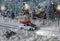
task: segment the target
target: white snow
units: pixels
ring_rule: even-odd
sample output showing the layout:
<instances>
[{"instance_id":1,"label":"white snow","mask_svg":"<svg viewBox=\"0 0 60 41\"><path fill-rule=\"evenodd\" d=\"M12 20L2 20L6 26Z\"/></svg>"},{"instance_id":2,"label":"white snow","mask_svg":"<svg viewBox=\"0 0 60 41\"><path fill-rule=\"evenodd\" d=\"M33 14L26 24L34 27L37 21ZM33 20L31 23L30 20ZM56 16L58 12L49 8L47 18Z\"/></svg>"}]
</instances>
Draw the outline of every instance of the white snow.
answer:
<instances>
[{"instance_id":1,"label":"white snow","mask_svg":"<svg viewBox=\"0 0 60 41\"><path fill-rule=\"evenodd\" d=\"M58 26L55 27L56 24L54 24L54 23L56 23L56 22L54 22L53 23L51 21L50 22L46 20L44 21L44 23L43 23L43 20L37 20L35 21L35 20L32 20L32 21L35 24L38 25L39 30L36 30L36 31L19 30L19 29L5 28L0 26L0 41L60 41L60 33L59 32L60 32L60 30ZM8 23L8 24L12 24L12 25L18 25L19 23L15 19L10 21L7 21L7 20L9 20L9 18L6 18L3 20L3 18L2 17L0 18L0 23L5 23L5 24ZM6 31L10 31L10 30L16 32L17 34L13 36L12 36L8 40L4 34L6 33ZM51 25L49 23L51 23ZM7 22L6 21L7 21ZM13 21L13 22L12 22ZM15 21L16 21L16 22ZM47 24L47 25L46 25ZM49 24L49 25L48 24ZM53 24L53 25L52 24Z\"/></svg>"}]
</instances>

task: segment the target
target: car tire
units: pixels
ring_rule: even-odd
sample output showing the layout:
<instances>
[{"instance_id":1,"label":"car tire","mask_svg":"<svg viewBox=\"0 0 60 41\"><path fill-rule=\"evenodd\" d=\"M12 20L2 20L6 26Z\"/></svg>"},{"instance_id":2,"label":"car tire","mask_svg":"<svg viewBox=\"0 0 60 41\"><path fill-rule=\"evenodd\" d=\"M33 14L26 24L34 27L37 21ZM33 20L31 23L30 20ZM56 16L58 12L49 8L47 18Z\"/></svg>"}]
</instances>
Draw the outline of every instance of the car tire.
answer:
<instances>
[{"instance_id":1,"label":"car tire","mask_svg":"<svg viewBox=\"0 0 60 41\"><path fill-rule=\"evenodd\" d=\"M28 30L33 31L35 31L31 28Z\"/></svg>"},{"instance_id":2,"label":"car tire","mask_svg":"<svg viewBox=\"0 0 60 41\"><path fill-rule=\"evenodd\" d=\"M24 29L22 26L20 29Z\"/></svg>"}]
</instances>

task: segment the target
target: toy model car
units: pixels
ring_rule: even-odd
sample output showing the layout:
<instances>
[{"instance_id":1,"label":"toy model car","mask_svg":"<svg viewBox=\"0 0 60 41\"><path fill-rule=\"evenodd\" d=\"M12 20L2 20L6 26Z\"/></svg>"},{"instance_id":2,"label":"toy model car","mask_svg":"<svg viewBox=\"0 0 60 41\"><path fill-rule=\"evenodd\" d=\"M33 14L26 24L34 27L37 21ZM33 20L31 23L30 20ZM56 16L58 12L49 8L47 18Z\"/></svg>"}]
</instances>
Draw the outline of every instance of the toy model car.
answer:
<instances>
[{"instance_id":1,"label":"toy model car","mask_svg":"<svg viewBox=\"0 0 60 41\"><path fill-rule=\"evenodd\" d=\"M26 30L33 31L37 29L38 28L34 25L33 24L29 25L19 24L9 24L5 23L7 24L1 23L0 22L0 26L4 27L5 28L9 28L22 30Z\"/></svg>"},{"instance_id":2,"label":"toy model car","mask_svg":"<svg viewBox=\"0 0 60 41\"><path fill-rule=\"evenodd\" d=\"M30 25L32 26L27 25L21 26L20 24L19 28L22 29L30 31L33 31L37 29L38 28L34 25Z\"/></svg>"}]
</instances>

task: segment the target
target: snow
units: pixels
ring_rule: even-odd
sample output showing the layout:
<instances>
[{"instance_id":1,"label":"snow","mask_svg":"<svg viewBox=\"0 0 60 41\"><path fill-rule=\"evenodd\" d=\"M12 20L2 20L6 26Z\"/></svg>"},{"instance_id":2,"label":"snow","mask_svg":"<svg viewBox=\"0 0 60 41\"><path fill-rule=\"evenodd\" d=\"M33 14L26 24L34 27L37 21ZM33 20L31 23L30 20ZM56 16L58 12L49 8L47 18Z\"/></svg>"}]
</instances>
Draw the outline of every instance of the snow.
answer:
<instances>
[{"instance_id":1,"label":"snow","mask_svg":"<svg viewBox=\"0 0 60 41\"><path fill-rule=\"evenodd\" d=\"M37 19L37 20L32 20L32 23L37 25L36 25L39 29L35 31L27 31L27 30L13 29L13 28L9 28L7 27L7 28L0 26L0 41L60 41L60 28L59 28L60 26L57 25L58 24L57 21L53 22L49 20ZM15 14L17 14L21 12L22 4L24 2L24 0L0 0L1 1L0 4L3 4L7 6L8 9L7 10L9 9L10 10L12 9L14 11ZM16 19L13 20L12 19L6 17L4 18L4 17L0 16L0 25L1 25L2 22L3 24L10 24L10 25L19 25L19 20L16 20ZM40 4L42 6L45 7L45 5L48 5L48 4L46 4L46 1L45 2L42 2L42 1L44 1L44 0L38 0L37 2L36 0L27 1L28 4L30 5L30 7L32 7L31 10L33 10L34 8L36 8L37 5ZM16 32L16 35L12 36L9 39L8 38L7 39L5 35L8 30L10 32L10 31ZM43 4L45 4L44 6ZM47 0L48 1L48 0ZM40 3L41 2L41 3ZM48 2L47 2L48 3ZM42 3L43 3L43 4ZM17 16L17 15L16 15Z\"/></svg>"},{"instance_id":2,"label":"snow","mask_svg":"<svg viewBox=\"0 0 60 41\"><path fill-rule=\"evenodd\" d=\"M43 20L32 20L33 23L39 26L38 27L39 27L39 30L36 30L36 31L19 30L19 29L5 28L0 26L0 41L60 41L60 33L59 32L60 32L60 29L58 28L58 26L55 27L56 24L53 23L56 23L56 22L54 22L52 23L51 21L48 21L48 20L44 21L44 24L43 24ZM0 18L1 20L0 20L1 22L0 23L8 23L8 24L13 24L13 25L18 24L17 20L14 19L14 20L11 19L11 21L9 19L11 18L6 18L3 20L3 17ZM9 31L10 32L10 31L13 31L16 32L17 34L13 36L12 36L8 39L8 38L6 38L6 36L4 34L6 34L6 31ZM50 27L49 25L45 25L45 22L47 24L51 23ZM7 20L9 20L8 22ZM53 26L52 24L54 24ZM39 25L38 25L39 22ZM6 20L6 19L8 19ZM11 22L9 23L9 22ZM41 25L43 25L41 26ZM7 22L6 22L7 21ZM16 22L15 22L16 21ZM56 27L57 27L57 28Z\"/></svg>"},{"instance_id":3,"label":"snow","mask_svg":"<svg viewBox=\"0 0 60 41\"><path fill-rule=\"evenodd\" d=\"M52 40L56 41L60 41L60 37L50 36L37 35L36 35L34 31L33 32L31 31L17 30L16 34L17 32L17 34L11 37L9 38L11 39L7 39L4 35L7 30L5 29L1 29L0 32L0 41L54 41ZM9 31L9 30L8 29L8 31Z\"/></svg>"}]
</instances>

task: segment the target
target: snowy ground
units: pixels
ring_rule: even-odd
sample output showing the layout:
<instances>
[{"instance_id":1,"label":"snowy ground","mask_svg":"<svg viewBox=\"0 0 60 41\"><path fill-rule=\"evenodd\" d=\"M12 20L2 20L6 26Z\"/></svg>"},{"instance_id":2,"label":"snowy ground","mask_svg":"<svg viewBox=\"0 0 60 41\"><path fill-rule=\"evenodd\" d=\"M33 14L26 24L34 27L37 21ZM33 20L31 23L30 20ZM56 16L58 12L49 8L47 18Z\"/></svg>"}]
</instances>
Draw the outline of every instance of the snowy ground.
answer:
<instances>
[{"instance_id":1,"label":"snowy ground","mask_svg":"<svg viewBox=\"0 0 60 41\"><path fill-rule=\"evenodd\" d=\"M60 41L60 29L57 25L57 23L56 25L57 21L52 23L51 21L45 21L43 25L43 20L39 20L33 21L35 20L31 21L39 27L39 30L37 31L33 31L21 30L9 28L4 28L0 26L0 41ZM4 23L13 24L20 24L16 21L18 20L13 19L15 20L12 20L8 18L4 18L4 21L2 17L0 17L0 23ZM11 36L8 40L4 34L6 34L6 31L10 31L11 30L17 33L16 35L12 36Z\"/></svg>"},{"instance_id":2,"label":"snowy ground","mask_svg":"<svg viewBox=\"0 0 60 41\"><path fill-rule=\"evenodd\" d=\"M0 32L0 41L60 41L60 37L54 36L48 36L38 35L33 31L27 31L21 30L17 30L16 34L17 32L17 34L11 37L9 38L11 39L7 39L5 35L4 37L4 35L7 30L10 31L7 29L1 29Z\"/></svg>"}]
</instances>

